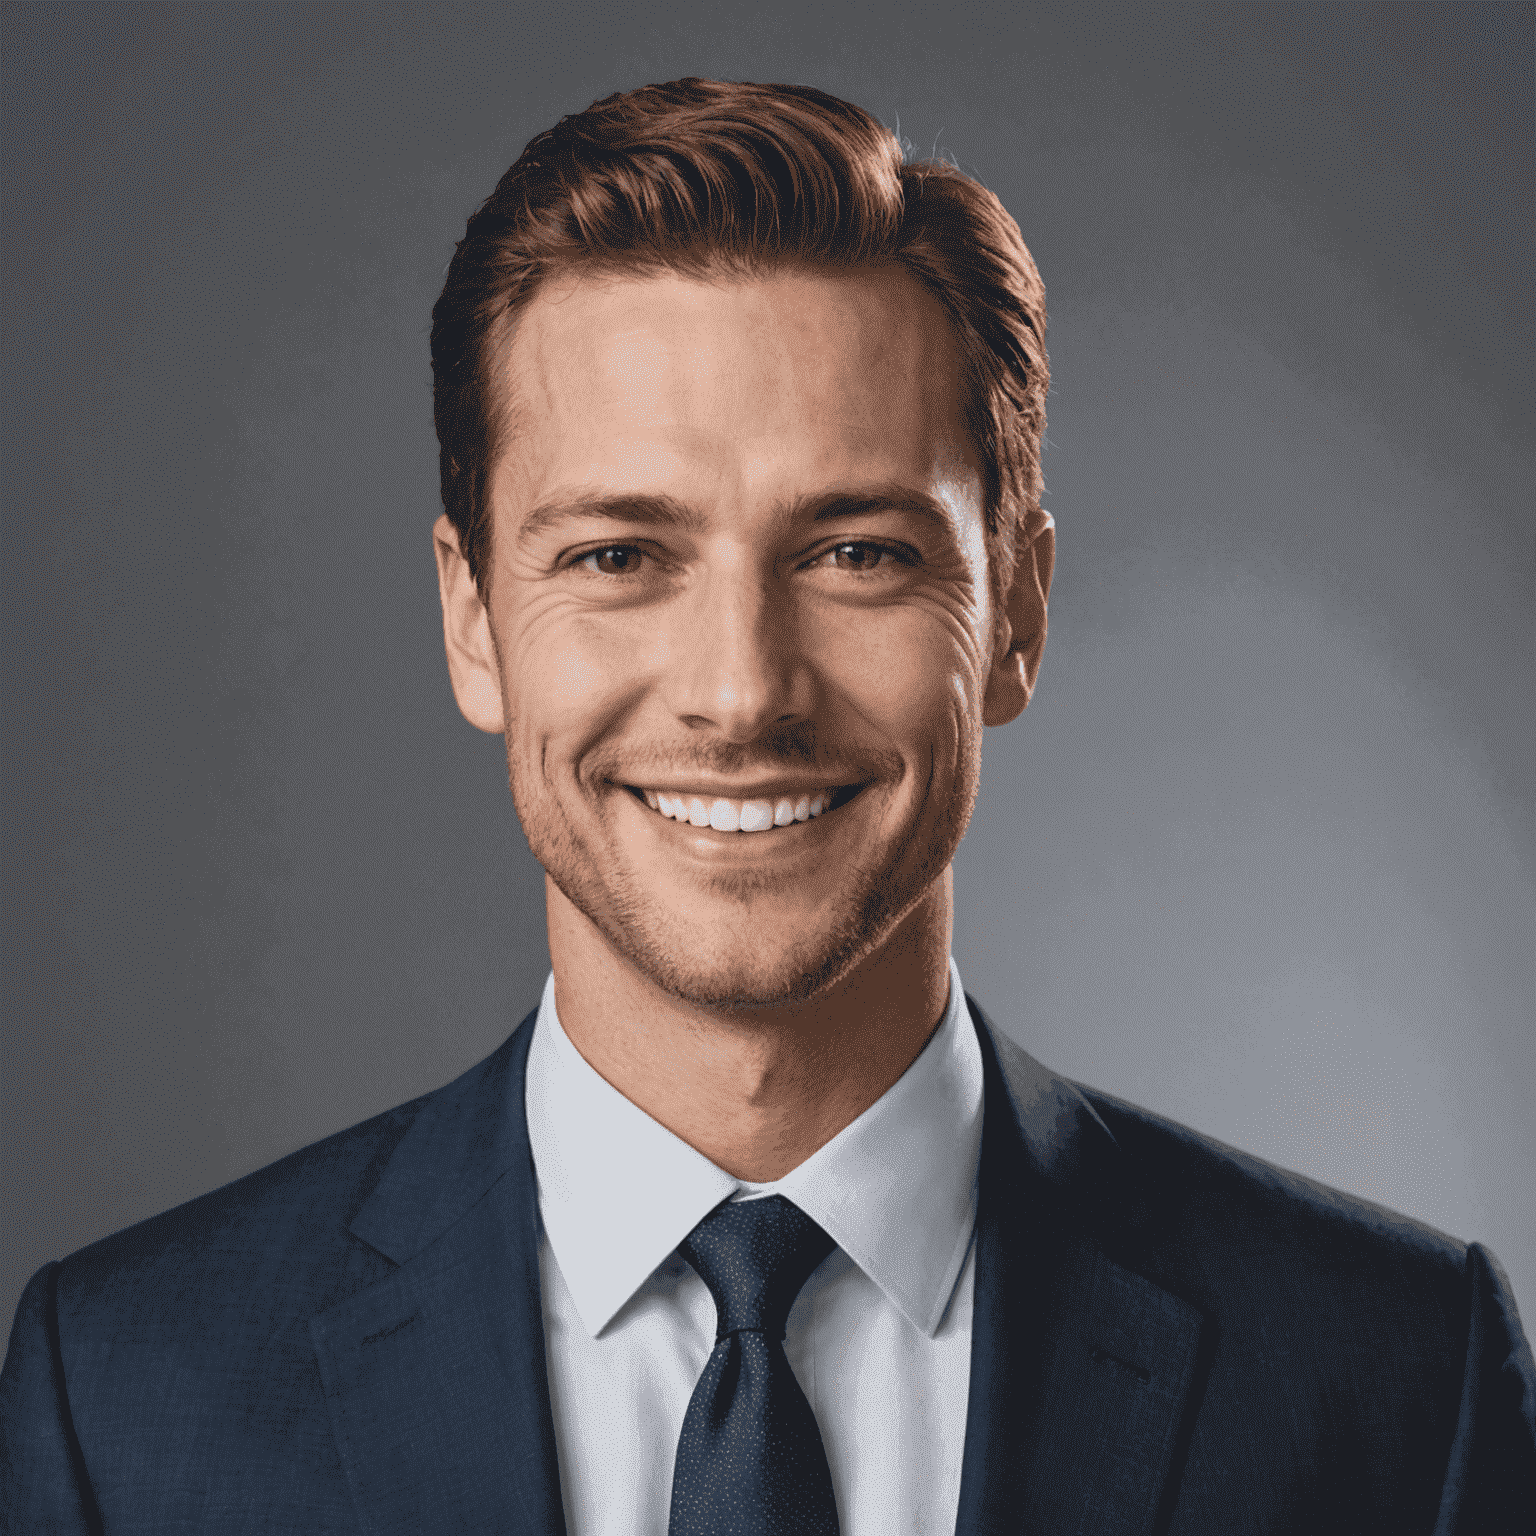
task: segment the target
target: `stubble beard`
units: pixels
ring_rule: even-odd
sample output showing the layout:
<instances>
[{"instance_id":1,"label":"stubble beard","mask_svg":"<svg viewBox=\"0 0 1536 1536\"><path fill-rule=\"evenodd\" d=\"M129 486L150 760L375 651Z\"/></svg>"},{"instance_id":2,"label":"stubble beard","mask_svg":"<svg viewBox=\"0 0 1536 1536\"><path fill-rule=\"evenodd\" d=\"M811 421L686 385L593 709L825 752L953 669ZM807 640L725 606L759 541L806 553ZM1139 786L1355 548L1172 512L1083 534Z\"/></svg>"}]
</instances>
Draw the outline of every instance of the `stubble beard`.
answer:
<instances>
[{"instance_id":1,"label":"stubble beard","mask_svg":"<svg viewBox=\"0 0 1536 1536\"><path fill-rule=\"evenodd\" d=\"M925 846L912 857L916 826L907 838L884 846L880 868L850 870L846 897L835 914L767 955L751 938L752 905L779 886L744 872L719 873L701 885L700 896L729 904L728 941L707 950L682 916L668 915L627 864L606 846L592 847L565 814L557 796L524 785L509 750L509 776L514 805L534 855L566 899L591 922L612 949L662 991L685 1004L712 1010L749 1010L805 1004L830 989L873 952L919 901L948 865L968 821L975 791L975 774L962 774L947 815L931 828Z\"/></svg>"}]
</instances>

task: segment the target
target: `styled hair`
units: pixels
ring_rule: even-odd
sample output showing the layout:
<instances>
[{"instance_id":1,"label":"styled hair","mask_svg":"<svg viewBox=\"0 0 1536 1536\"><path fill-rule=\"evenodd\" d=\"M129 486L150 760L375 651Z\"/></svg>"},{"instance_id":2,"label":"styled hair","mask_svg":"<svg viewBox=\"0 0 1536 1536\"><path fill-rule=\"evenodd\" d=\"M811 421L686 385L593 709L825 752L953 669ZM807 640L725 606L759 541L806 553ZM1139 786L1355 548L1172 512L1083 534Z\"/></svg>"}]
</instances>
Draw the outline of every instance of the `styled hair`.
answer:
<instances>
[{"instance_id":1,"label":"styled hair","mask_svg":"<svg viewBox=\"0 0 1536 1536\"><path fill-rule=\"evenodd\" d=\"M992 192L947 162L905 160L897 138L864 110L810 87L685 79L606 97L534 138L466 225L433 313L431 344L442 500L482 597L488 594L490 569L490 478L510 422L510 382L502 375L517 316L547 278L571 272L750 276L790 264L843 268L891 262L906 269L940 300L952 321L967 374L965 419L980 457L994 582L1007 585L1018 545L1042 527L1040 454L1048 380L1044 287L1016 223Z\"/></svg>"}]
</instances>

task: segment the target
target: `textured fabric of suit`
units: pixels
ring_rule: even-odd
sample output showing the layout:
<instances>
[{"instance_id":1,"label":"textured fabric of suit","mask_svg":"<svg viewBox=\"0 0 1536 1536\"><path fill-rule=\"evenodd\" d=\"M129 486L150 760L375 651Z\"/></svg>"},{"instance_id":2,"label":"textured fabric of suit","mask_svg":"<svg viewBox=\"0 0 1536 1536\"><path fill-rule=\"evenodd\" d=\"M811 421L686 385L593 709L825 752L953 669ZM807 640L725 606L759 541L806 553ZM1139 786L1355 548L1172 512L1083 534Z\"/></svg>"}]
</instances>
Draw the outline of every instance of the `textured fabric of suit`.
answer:
<instances>
[{"instance_id":1,"label":"textured fabric of suit","mask_svg":"<svg viewBox=\"0 0 1536 1536\"><path fill-rule=\"evenodd\" d=\"M1536 1376L1506 1281L1487 1252L1271 1167L1162 1119L1056 1078L991 1027L972 1004L987 1069L970 1398L957 1530L1065 1533L1495 1532L1527 1530L1536 1476ZM521 1103L531 1017L498 1052L455 1083L41 1270L20 1303L0 1384L0 1527L29 1532L558 1532L563 1530L538 1297L536 1193Z\"/></svg>"},{"instance_id":2,"label":"textured fabric of suit","mask_svg":"<svg viewBox=\"0 0 1536 1536\"><path fill-rule=\"evenodd\" d=\"M961 1529L1053 1531L1293 1532L1527 1531L1536 1494L1536 1372L1504 1275L1487 1251L1269 1165L1118 1100L1065 1085L994 1030L982 1030L990 1068L1002 1064L1026 1132L1022 1162L1016 1144L984 1144L971 1411L1032 1450L1009 1489L981 1473L999 1433L967 1444L979 1460L962 1500ZM1181 1387L1182 1402L1156 1425L1134 1426L1124 1416ZM1047 1320L1033 1338L996 1304L1002 1298ZM1119 1483L1141 1487L1124 1518L1100 1503ZM1477 1444L1480 1471L1458 1481L1456 1444ZM992 1400L979 1399L978 1363L992 1357ZM1193 1355L1181 1359L1177 1336L1188 1318L1196 1325ZM1085 1104L1101 1134L1085 1134L1071 1098ZM1014 1219L1023 1189L1040 1225ZM1041 1148L1072 1148L1053 1162Z\"/></svg>"}]
</instances>

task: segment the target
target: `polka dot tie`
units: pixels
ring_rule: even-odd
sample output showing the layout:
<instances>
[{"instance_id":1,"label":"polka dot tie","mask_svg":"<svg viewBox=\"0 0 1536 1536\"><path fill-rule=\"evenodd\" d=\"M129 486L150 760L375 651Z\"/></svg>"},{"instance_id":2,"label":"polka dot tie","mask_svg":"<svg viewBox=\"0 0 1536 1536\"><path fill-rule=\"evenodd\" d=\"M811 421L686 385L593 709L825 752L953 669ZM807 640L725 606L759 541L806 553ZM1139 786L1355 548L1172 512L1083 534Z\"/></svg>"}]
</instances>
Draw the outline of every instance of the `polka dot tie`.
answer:
<instances>
[{"instance_id":1,"label":"polka dot tie","mask_svg":"<svg viewBox=\"0 0 1536 1536\"><path fill-rule=\"evenodd\" d=\"M679 1250L704 1280L717 1306L716 1344L690 1400L679 1441L673 1480L669 1536L837 1536L838 1522L828 1463L814 1415L789 1365L782 1343L790 1309L804 1282L835 1247L833 1239L786 1198L776 1195L721 1205L694 1228Z\"/></svg>"}]
</instances>

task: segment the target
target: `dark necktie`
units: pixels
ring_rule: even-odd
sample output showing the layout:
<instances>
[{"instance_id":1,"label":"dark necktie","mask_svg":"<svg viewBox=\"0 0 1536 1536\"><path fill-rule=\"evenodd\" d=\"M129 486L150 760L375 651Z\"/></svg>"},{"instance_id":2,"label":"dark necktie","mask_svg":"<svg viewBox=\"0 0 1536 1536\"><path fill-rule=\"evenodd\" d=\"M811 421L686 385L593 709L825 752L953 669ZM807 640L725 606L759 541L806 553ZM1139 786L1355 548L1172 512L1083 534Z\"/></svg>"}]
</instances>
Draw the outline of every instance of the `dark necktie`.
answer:
<instances>
[{"instance_id":1,"label":"dark necktie","mask_svg":"<svg viewBox=\"0 0 1536 1536\"><path fill-rule=\"evenodd\" d=\"M838 1522L828 1463L814 1415L789 1365L782 1343L790 1309L804 1282L835 1246L833 1239L788 1200L778 1195L721 1205L694 1228L679 1250L705 1281L717 1308L716 1344L690 1400L678 1445L672 1491L669 1536L837 1536Z\"/></svg>"}]
</instances>

